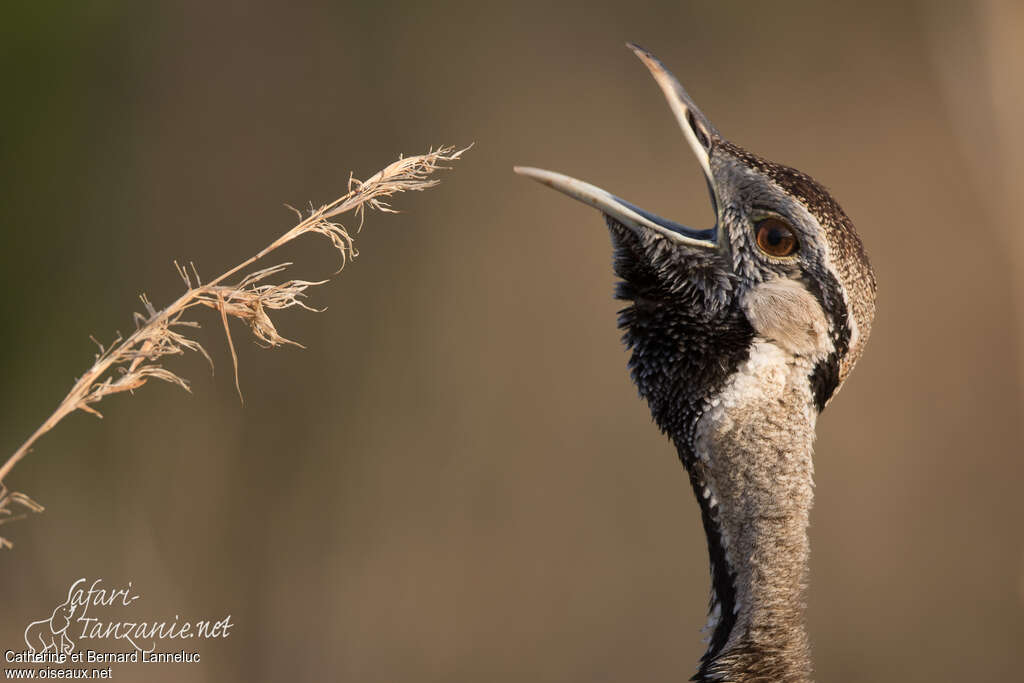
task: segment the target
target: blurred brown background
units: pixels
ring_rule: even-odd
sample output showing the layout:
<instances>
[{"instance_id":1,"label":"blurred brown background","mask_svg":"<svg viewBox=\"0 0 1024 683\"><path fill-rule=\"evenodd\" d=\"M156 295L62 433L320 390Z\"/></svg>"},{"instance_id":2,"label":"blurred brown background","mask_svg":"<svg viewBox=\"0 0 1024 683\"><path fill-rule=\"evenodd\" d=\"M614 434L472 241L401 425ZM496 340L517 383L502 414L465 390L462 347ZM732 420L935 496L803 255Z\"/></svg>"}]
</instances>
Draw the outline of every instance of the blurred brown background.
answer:
<instances>
[{"instance_id":1,"label":"blurred brown background","mask_svg":"<svg viewBox=\"0 0 1024 683\"><path fill-rule=\"evenodd\" d=\"M364 177L398 156L442 143L477 145L435 191L398 198L402 216L370 215L357 243L362 256L312 298L330 311L281 315L280 330L309 348L263 351L237 332L245 407L236 398L218 319L204 313L201 338L215 358L216 376L195 356L169 362L193 382L194 396L162 384L102 404L105 420L75 414L44 439L7 481L47 505L46 514L2 528L17 546L0 557L0 649L19 648L26 623L45 617L79 575L134 585L141 596L135 616L197 618L230 612L237 625L229 640L201 645L201 665L114 668L118 680L219 681L672 681L690 676L700 652L708 585L703 534L683 470L628 380L617 332L608 240L599 214L511 174L513 163L534 164L584 177L651 209L697 226L712 222L704 182L657 88L622 42L635 39L660 55L725 135L767 157L804 169L832 188L863 234L879 278L879 311L867 355L819 425L809 620L820 681L1018 681L1024 666L1024 568L1021 361L1024 248L1017 203L1024 171L1024 12L1011 0L952 5L876 2L504 3L145 3L110 1L20 3L4 12L3 57L0 427L3 453L13 452L93 360L89 333L105 340L130 327L141 291L162 306L181 290L171 260L193 260L208 277L252 254L292 223L282 203L322 202L342 192L350 170ZM334 255L313 239L284 252L296 276L315 279L333 271Z\"/></svg>"}]
</instances>

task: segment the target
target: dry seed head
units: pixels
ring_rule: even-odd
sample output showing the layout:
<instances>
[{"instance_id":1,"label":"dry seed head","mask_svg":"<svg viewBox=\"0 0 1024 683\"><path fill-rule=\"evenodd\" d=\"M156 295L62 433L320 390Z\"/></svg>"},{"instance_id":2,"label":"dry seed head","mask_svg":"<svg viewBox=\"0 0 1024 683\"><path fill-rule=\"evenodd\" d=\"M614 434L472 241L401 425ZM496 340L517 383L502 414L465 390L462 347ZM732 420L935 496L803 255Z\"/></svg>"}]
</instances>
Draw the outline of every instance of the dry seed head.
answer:
<instances>
[{"instance_id":1,"label":"dry seed head","mask_svg":"<svg viewBox=\"0 0 1024 683\"><path fill-rule=\"evenodd\" d=\"M239 391L237 357L228 324L229 317L244 322L258 342L265 347L300 344L281 335L269 313L294 307L317 311L304 302L307 290L328 281L289 280L274 285L264 281L283 272L291 263L245 272L250 266L283 245L311 232L324 236L341 257L340 269L357 254L351 234L334 218L352 211L359 220L357 232L361 229L367 208L390 213L396 212L385 200L400 192L428 190L440 181L430 177L436 170L448 168L442 163L459 159L466 150L442 147L422 155L402 157L364 181L350 176L346 194L318 208L311 208L305 216L295 209L301 221L254 256L204 285L193 262L187 268L175 263L175 267L187 290L166 308L158 311L143 294L141 298L145 313L134 313L135 331L125 339L119 336L107 347L93 339L99 348L93 366L79 378L56 410L0 468L0 523L12 520L12 503L39 513L43 508L22 493L8 493L3 483L8 473L30 450L35 441L72 412L80 410L102 417L94 405L109 395L136 390L153 378L189 389L188 381L159 364L160 359L190 351L200 353L213 365L207 351L187 334L199 324L182 318L186 311L196 306L206 306L219 312L234 363L236 387ZM0 549L11 545L0 537ZM225 284L241 274L235 284Z\"/></svg>"}]
</instances>

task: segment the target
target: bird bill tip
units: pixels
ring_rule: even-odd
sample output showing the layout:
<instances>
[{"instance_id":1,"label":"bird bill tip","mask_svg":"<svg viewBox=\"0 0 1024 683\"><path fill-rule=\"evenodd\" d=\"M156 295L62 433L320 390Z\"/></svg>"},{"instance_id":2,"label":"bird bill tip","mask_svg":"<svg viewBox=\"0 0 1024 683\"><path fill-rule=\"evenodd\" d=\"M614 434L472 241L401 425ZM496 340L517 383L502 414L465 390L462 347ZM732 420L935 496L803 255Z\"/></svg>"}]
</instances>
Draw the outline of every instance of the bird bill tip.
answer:
<instances>
[{"instance_id":1,"label":"bird bill tip","mask_svg":"<svg viewBox=\"0 0 1024 683\"><path fill-rule=\"evenodd\" d=\"M533 179L541 183L559 189L563 189L555 186L560 180L563 185L571 184L565 181L575 181L573 179L558 173L534 167L516 165L512 170L519 175Z\"/></svg>"},{"instance_id":2,"label":"bird bill tip","mask_svg":"<svg viewBox=\"0 0 1024 683\"><path fill-rule=\"evenodd\" d=\"M664 67L658 58L648 49L634 42L627 42L626 46L652 70L659 69L664 71Z\"/></svg>"},{"instance_id":3,"label":"bird bill tip","mask_svg":"<svg viewBox=\"0 0 1024 683\"><path fill-rule=\"evenodd\" d=\"M625 44L628 49L629 49L639 56L653 57L653 54L647 49L635 42L631 41L627 41Z\"/></svg>"}]
</instances>

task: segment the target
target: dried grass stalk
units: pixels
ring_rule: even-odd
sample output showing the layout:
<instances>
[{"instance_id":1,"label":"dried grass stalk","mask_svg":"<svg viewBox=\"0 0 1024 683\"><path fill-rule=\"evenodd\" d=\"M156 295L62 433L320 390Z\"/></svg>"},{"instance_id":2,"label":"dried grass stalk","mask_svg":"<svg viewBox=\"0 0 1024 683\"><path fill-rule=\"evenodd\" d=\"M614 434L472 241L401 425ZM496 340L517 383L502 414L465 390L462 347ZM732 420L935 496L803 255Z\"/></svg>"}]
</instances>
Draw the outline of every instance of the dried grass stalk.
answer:
<instances>
[{"instance_id":1,"label":"dried grass stalk","mask_svg":"<svg viewBox=\"0 0 1024 683\"><path fill-rule=\"evenodd\" d=\"M94 405L109 395L137 389L153 378L189 389L188 381L158 363L163 357L197 351L213 364L201 344L187 335L199 324L183 318L187 310L200 305L218 310L227 337L235 371L235 384L240 394L237 359L228 326L229 317L244 321L261 346L302 345L281 335L269 314L274 311L295 307L316 311L303 302L307 290L327 281L288 280L275 285L267 282L290 266L289 262L245 273L233 284L226 283L278 248L306 234L318 234L327 238L342 260L338 271L357 254L350 232L334 218L351 211L359 221L356 232L361 229L367 208L394 214L387 199L400 192L425 190L440 182L430 176L437 170L445 168L444 162L457 160L465 150L443 147L421 155L401 158L362 182L350 176L346 195L305 214L293 208L301 220L259 253L203 285L194 264L188 268L175 264L187 290L167 307L157 311L143 294L141 298L146 312L134 314L136 330L126 338L119 338L107 347L99 342L94 364L76 382L56 409L0 468L0 525L25 515L14 515L13 505L39 513L44 508L22 493L9 492L3 482L14 466L29 453L35 442L73 411L80 410L102 417ZM6 539L0 538L0 549L12 545Z\"/></svg>"}]
</instances>

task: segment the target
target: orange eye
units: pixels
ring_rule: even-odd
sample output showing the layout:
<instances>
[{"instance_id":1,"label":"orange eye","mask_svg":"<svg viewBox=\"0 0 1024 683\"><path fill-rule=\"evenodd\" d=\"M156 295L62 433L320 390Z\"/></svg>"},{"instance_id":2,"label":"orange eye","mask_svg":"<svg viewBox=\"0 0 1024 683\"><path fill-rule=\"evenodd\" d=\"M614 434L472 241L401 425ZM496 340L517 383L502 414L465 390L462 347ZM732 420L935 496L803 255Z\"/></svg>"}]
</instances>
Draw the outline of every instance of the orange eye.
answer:
<instances>
[{"instance_id":1,"label":"orange eye","mask_svg":"<svg viewBox=\"0 0 1024 683\"><path fill-rule=\"evenodd\" d=\"M794 254L798 247L798 242L792 229L782 220L775 218L768 218L756 223L756 240L760 249L767 254L776 257L784 257Z\"/></svg>"}]
</instances>

